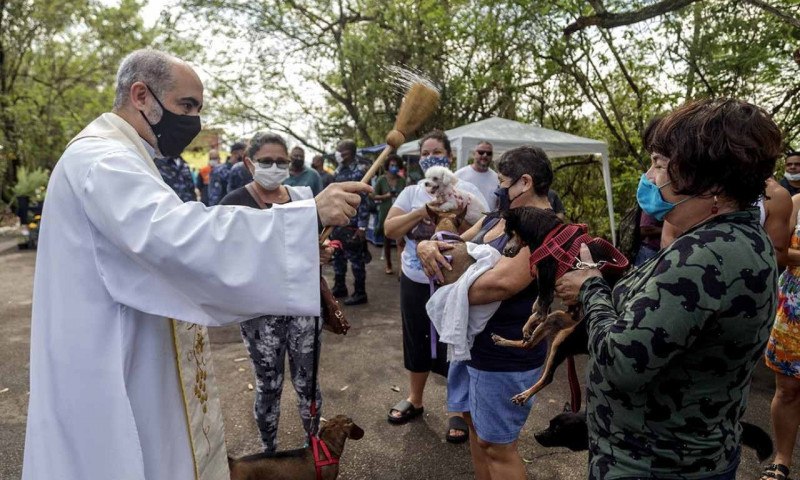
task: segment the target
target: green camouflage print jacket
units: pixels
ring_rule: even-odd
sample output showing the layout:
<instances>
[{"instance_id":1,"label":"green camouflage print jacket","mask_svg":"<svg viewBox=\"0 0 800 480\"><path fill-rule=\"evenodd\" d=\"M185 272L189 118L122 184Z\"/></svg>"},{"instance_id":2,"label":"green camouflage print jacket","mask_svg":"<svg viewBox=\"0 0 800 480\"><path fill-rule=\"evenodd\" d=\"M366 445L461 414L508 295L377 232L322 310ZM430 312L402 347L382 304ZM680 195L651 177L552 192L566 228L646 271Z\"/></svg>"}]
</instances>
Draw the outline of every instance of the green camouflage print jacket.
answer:
<instances>
[{"instance_id":1,"label":"green camouflage print jacket","mask_svg":"<svg viewBox=\"0 0 800 480\"><path fill-rule=\"evenodd\" d=\"M601 480L643 478L676 479L705 479L737 468L741 428L738 422L746 408L751 376L756 363L762 356L776 310L777 267L773 246L758 221L757 211L751 210L720 215L686 233L655 257L621 279L612 291L601 278L593 278L583 284L581 294L589 330L587 413L590 451L589 478Z\"/></svg>"}]
</instances>

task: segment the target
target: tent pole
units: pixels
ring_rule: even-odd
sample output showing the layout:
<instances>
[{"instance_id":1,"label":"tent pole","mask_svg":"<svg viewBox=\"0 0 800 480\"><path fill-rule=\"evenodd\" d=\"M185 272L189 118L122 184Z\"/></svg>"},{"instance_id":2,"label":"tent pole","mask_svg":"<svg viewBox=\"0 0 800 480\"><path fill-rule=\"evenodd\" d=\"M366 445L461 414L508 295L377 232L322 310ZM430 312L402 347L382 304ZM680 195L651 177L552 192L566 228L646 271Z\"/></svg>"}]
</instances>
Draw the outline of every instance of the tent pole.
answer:
<instances>
[{"instance_id":1,"label":"tent pole","mask_svg":"<svg viewBox=\"0 0 800 480\"><path fill-rule=\"evenodd\" d=\"M606 194L612 241L613 245L617 246L616 229L614 214L613 196L612 192L611 175L609 163L609 159L607 153L601 153L602 166L602 170Z\"/></svg>"}]
</instances>

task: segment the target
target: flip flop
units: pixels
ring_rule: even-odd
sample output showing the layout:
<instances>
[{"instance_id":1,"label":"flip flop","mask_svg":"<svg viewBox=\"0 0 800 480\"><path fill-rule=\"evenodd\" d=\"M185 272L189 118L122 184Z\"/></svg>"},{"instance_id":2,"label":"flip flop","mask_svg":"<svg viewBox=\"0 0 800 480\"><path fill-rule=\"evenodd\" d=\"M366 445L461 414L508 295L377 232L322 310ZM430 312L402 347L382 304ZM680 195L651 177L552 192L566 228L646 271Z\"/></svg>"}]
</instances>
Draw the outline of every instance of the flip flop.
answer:
<instances>
[{"instance_id":1,"label":"flip flop","mask_svg":"<svg viewBox=\"0 0 800 480\"><path fill-rule=\"evenodd\" d=\"M448 420L448 428L446 438L447 442L455 444L460 444L466 442L469 437L469 429L463 417L459 416L451 416ZM451 435L449 430L454 430L462 432L464 433L461 435Z\"/></svg>"},{"instance_id":2,"label":"flip flop","mask_svg":"<svg viewBox=\"0 0 800 480\"><path fill-rule=\"evenodd\" d=\"M789 468L785 465L772 463L774 464L767 465L762 472L761 477L762 479L766 478L780 480L789 480Z\"/></svg>"},{"instance_id":3,"label":"flip flop","mask_svg":"<svg viewBox=\"0 0 800 480\"><path fill-rule=\"evenodd\" d=\"M424 411L424 407L415 408L412 403L407 400L402 400L391 408L387 418L390 423L398 425L404 424L413 419L421 415ZM400 412L400 416L393 416L392 413L394 411Z\"/></svg>"}]
</instances>

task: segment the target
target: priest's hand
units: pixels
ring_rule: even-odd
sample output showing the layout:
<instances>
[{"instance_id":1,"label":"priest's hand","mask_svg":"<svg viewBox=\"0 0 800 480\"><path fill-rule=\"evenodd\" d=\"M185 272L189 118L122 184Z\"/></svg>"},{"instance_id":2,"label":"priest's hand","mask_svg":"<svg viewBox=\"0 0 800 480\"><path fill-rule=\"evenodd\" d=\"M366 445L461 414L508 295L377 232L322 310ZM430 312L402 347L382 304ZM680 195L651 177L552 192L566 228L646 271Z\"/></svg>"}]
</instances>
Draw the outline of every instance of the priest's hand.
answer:
<instances>
[{"instance_id":1,"label":"priest's hand","mask_svg":"<svg viewBox=\"0 0 800 480\"><path fill-rule=\"evenodd\" d=\"M332 183L315 197L317 211L320 221L323 226L342 226L348 224L351 218L356 215L358 207L361 201L360 193L370 194L373 190L371 186L364 183L350 181L352 182L344 182Z\"/></svg>"}]
</instances>

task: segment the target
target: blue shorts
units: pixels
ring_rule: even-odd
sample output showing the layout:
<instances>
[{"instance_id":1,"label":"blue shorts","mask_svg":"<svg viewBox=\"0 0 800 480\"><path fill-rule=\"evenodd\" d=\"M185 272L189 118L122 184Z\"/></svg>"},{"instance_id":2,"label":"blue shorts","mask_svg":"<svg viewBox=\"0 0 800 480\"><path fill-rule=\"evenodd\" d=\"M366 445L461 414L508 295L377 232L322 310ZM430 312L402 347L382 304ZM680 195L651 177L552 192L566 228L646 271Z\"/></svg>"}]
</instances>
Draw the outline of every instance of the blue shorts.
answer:
<instances>
[{"instance_id":1,"label":"blue shorts","mask_svg":"<svg viewBox=\"0 0 800 480\"><path fill-rule=\"evenodd\" d=\"M470 410L469 403L469 392L470 378L466 363L461 361L452 361L449 365L449 369L447 379L447 412L467 412Z\"/></svg>"},{"instance_id":2,"label":"blue shorts","mask_svg":"<svg viewBox=\"0 0 800 480\"><path fill-rule=\"evenodd\" d=\"M469 410L475 430L481 440L496 444L508 444L516 441L526 421L536 396L534 396L523 406L514 405L511 401L512 397L531 387L540 377L543 367L521 372L501 372L485 371L467 367L469 375Z\"/></svg>"}]
</instances>

